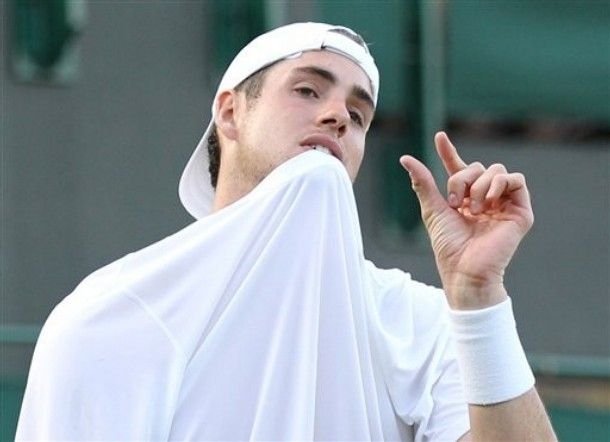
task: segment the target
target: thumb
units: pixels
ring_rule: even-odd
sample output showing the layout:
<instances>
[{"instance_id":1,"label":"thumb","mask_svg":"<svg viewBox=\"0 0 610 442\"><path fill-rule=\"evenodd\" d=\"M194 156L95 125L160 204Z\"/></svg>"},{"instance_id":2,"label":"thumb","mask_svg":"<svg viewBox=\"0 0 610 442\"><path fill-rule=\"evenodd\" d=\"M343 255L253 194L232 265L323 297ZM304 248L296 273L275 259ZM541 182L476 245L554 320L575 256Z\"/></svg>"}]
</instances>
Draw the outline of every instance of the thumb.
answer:
<instances>
[{"instance_id":1,"label":"thumb","mask_svg":"<svg viewBox=\"0 0 610 442\"><path fill-rule=\"evenodd\" d=\"M418 198L421 207L422 217L425 223L429 219L431 215L440 213L449 206L440 192L430 171L424 164L415 158L409 155L405 155L400 158L401 164L409 174L411 181L412 187Z\"/></svg>"}]
</instances>

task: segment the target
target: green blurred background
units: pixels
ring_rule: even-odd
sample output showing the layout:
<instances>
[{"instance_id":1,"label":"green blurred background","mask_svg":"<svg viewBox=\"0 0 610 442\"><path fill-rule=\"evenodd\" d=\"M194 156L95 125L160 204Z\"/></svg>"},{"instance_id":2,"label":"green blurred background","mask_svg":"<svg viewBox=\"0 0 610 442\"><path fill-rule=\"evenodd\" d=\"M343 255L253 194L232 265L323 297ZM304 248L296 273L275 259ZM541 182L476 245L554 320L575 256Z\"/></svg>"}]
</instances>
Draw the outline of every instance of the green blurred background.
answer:
<instances>
[{"instance_id":1,"label":"green blurred background","mask_svg":"<svg viewBox=\"0 0 610 442\"><path fill-rule=\"evenodd\" d=\"M610 112L610 2L545 0L364 1L210 0L171 1L1 0L1 147L0 440L12 440L33 347L41 325L51 310L87 274L106 263L176 231L191 221L177 201L176 186L183 167L207 123L212 96L221 73L236 51L253 36L269 28L293 21L318 20L351 26L366 38L381 70L380 106L367 145L367 156L356 190L367 255L381 266L400 266L426 282L439 284L430 251L419 225L417 207L396 157L408 151L425 159L441 179L441 172L430 150L433 131L447 128L466 159L504 163L527 174L537 217L536 226L518 253L507 277L523 342L561 441L610 441L610 239L609 156Z\"/></svg>"}]
</instances>

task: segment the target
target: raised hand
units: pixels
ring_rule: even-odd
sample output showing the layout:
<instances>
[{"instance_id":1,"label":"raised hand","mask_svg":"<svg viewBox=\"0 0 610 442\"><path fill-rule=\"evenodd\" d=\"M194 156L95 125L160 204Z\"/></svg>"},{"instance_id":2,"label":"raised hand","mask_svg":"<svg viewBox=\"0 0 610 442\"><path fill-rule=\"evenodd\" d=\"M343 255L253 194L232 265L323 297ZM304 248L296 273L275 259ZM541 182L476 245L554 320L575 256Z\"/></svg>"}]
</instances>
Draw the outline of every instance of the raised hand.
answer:
<instances>
[{"instance_id":1,"label":"raised hand","mask_svg":"<svg viewBox=\"0 0 610 442\"><path fill-rule=\"evenodd\" d=\"M420 202L423 221L430 238L440 276L451 307L455 309L479 309L499 303L507 297L503 282L505 270L523 237L531 227L534 219L529 195L524 176L519 173L508 173L503 165L495 164L486 168L479 162L467 164L461 159L452 143L444 132L438 132L434 139L437 152L448 175L446 199L440 192L429 169L414 157L406 155L400 158L401 165L409 172L413 188Z\"/></svg>"}]
</instances>

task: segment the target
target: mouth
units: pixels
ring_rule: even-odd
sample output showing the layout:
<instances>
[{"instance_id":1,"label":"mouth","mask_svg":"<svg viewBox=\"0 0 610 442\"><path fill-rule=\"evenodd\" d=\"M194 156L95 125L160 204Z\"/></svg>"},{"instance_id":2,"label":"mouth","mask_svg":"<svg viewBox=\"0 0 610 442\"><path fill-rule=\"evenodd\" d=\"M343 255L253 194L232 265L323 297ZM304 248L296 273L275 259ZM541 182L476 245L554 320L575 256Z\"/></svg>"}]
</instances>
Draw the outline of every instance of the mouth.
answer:
<instances>
[{"instance_id":1,"label":"mouth","mask_svg":"<svg viewBox=\"0 0 610 442\"><path fill-rule=\"evenodd\" d=\"M337 141L332 137L325 134L317 134L306 138L302 141L301 146L311 150L315 150L325 154L330 155L338 159L342 162L343 153L341 147Z\"/></svg>"},{"instance_id":2,"label":"mouth","mask_svg":"<svg viewBox=\"0 0 610 442\"><path fill-rule=\"evenodd\" d=\"M315 150L324 153L328 155L334 156L330 150L330 149L327 148L321 145L310 145L309 147L313 150Z\"/></svg>"}]
</instances>

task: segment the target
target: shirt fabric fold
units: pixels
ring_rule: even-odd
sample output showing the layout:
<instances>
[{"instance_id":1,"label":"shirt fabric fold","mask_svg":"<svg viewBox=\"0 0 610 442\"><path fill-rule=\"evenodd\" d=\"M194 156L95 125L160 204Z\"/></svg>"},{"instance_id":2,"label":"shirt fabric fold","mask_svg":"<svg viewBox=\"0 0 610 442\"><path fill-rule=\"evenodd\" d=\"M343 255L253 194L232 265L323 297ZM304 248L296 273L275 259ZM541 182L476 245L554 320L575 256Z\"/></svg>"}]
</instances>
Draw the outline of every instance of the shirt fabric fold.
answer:
<instances>
[{"instance_id":1,"label":"shirt fabric fold","mask_svg":"<svg viewBox=\"0 0 610 442\"><path fill-rule=\"evenodd\" d=\"M17 433L17 440L292 440L417 440L455 440L468 430L468 417L448 327L448 308L442 291L411 280L402 270L380 270L364 258L360 228L351 183L343 166L333 157L310 150L280 165L248 195L231 205L142 250L126 256L90 275L54 309L42 330L32 362Z\"/></svg>"}]
</instances>

